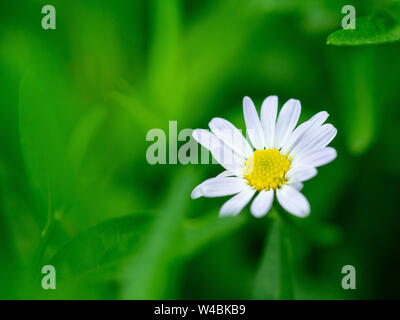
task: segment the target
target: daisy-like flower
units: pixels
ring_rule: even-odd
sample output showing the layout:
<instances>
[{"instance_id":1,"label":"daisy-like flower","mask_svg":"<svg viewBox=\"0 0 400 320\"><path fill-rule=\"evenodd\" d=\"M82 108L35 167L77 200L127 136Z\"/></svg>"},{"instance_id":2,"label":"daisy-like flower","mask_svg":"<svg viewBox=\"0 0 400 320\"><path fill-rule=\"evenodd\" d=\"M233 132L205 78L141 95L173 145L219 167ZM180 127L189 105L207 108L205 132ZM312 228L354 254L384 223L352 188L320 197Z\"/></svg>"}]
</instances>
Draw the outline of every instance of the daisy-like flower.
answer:
<instances>
[{"instance_id":1,"label":"daisy-like flower","mask_svg":"<svg viewBox=\"0 0 400 320\"><path fill-rule=\"evenodd\" d=\"M290 99L283 106L278 115L278 97L269 95L262 103L260 118L251 99L247 96L243 100L243 109L249 142L234 125L222 118L213 118L209 124L211 131L200 129L194 130L192 135L196 141L209 150L214 158L225 170L216 177L206 180L193 190L191 196L194 199L201 197L217 197L233 195L220 209L220 216L237 215L250 201L255 196L250 208L252 215L256 217L264 217L270 209L275 195L281 206L290 213L299 217L307 217L310 212L310 205L304 195L300 192L303 187L303 182L312 178L317 174L316 167L324 165L335 159L337 154L335 149L326 146L336 137L337 130L332 124L324 124L329 114L325 111L319 112L307 121L296 127L301 111L301 105L298 100Z\"/></svg>"}]
</instances>

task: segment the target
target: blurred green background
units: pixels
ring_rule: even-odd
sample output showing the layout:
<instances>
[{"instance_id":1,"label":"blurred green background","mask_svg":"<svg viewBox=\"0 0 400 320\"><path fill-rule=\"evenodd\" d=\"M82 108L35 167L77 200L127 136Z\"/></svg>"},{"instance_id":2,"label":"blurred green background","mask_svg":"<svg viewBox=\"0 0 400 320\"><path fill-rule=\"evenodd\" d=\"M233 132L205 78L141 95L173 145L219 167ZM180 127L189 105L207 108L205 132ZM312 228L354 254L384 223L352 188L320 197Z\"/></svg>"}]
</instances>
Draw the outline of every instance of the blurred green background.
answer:
<instances>
[{"instance_id":1,"label":"blurred green background","mask_svg":"<svg viewBox=\"0 0 400 320\"><path fill-rule=\"evenodd\" d=\"M327 36L341 27L342 6L353 3L359 16L366 16L393 1L248 0L200 1L188 0L60 1L19 0L0 2L0 298L5 299L149 299L262 299L283 297L276 288L289 281L296 299L348 299L399 298L400 234L399 196L400 156L400 43L349 47L327 45ZM304 193L310 201L312 210L309 218L302 220L281 212L289 260L282 263L280 246L273 242L276 222L270 217L255 220L246 209L236 218L218 219L218 209L227 198L190 200L190 192L201 181L222 171L219 165L151 165L146 162L146 150L152 142L146 141L146 133L153 128L168 129L168 120L178 120L178 128L206 128L209 120L216 116L227 118L240 128L244 128L241 104L244 95L251 96L259 107L266 95L279 95L280 104L292 97L302 101L302 121L321 110L327 110L339 133L332 144L338 151L338 157L333 163L321 168L317 177L305 184ZM47 264L55 265L57 272L57 290L41 289L41 267ZM57 30L43 30L41 7L46 4L53 4L57 11ZM357 290L343 290L341 268L350 264L357 269Z\"/></svg>"}]
</instances>

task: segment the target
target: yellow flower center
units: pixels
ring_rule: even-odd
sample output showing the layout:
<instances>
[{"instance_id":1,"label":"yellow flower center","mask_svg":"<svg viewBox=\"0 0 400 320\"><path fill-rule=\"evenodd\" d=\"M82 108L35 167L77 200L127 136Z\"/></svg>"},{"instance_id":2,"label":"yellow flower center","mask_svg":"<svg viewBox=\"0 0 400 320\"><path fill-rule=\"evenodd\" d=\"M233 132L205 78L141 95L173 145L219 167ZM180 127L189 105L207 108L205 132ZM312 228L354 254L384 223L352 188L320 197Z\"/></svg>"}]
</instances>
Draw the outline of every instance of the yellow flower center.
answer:
<instances>
[{"instance_id":1,"label":"yellow flower center","mask_svg":"<svg viewBox=\"0 0 400 320\"><path fill-rule=\"evenodd\" d=\"M256 150L252 156L248 158L245 165L244 176L245 178L251 186L259 191L264 190L275 189L285 184L287 180L285 176L290 167L291 158L286 155L282 155L278 149L272 149Z\"/></svg>"}]
</instances>

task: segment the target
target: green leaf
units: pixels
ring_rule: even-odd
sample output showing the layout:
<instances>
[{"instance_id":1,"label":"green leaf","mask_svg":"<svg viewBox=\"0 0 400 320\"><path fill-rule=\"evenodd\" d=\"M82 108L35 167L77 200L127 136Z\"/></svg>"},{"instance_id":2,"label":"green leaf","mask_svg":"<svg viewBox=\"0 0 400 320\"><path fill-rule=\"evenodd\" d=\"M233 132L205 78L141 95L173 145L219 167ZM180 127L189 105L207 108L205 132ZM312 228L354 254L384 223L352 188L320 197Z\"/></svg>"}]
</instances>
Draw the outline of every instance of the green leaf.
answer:
<instances>
[{"instance_id":1,"label":"green leaf","mask_svg":"<svg viewBox=\"0 0 400 320\"><path fill-rule=\"evenodd\" d=\"M130 289L129 294L140 297L143 289L148 290L148 296L161 292L163 288L152 282L153 274L162 272L177 260L195 253L213 241L242 226L246 220L244 215L232 218L220 219L217 213L213 212L201 218L184 220L184 215L186 204L190 199L190 190L193 186L190 171L178 176L169 196L166 202L157 215L146 213L138 213L105 221L73 238L70 242L61 247L49 263L55 266L60 280L78 279L89 274L96 277L96 272L107 274L114 279L119 279L119 272L123 271L123 267L128 265L125 277L134 282L134 287ZM136 281L138 276L141 281Z\"/></svg>"},{"instance_id":2,"label":"green leaf","mask_svg":"<svg viewBox=\"0 0 400 320\"><path fill-rule=\"evenodd\" d=\"M168 112L173 112L184 107L182 98L183 80L181 76L181 63L180 44L181 46L182 5L180 0L172 0L168 1L160 0L153 0L149 2L151 17L150 21L151 25L151 36L149 58L149 85L151 92L152 102L154 102L157 109L168 114Z\"/></svg>"},{"instance_id":3,"label":"green leaf","mask_svg":"<svg viewBox=\"0 0 400 320\"><path fill-rule=\"evenodd\" d=\"M370 45L394 42L400 40L400 22L391 14L386 11L378 11L369 16L356 19L356 29L344 29L336 31L329 35L327 40L327 44L341 46L353 46Z\"/></svg>"},{"instance_id":4,"label":"green leaf","mask_svg":"<svg viewBox=\"0 0 400 320\"><path fill-rule=\"evenodd\" d=\"M136 214L115 218L105 221L76 237L62 247L49 263L56 267L58 279L63 279L80 275L102 267L106 264L117 261L128 256L138 249L140 244L148 231L154 219L154 215L147 213L136 213Z\"/></svg>"},{"instance_id":5,"label":"green leaf","mask_svg":"<svg viewBox=\"0 0 400 320\"><path fill-rule=\"evenodd\" d=\"M291 263L290 242L286 226L280 217L275 216L276 211L269 213L275 215L268 222L268 228L269 228L264 247L264 252L259 270L256 277L256 281L254 291L254 299L293 299L294 296L293 291Z\"/></svg>"},{"instance_id":6,"label":"green leaf","mask_svg":"<svg viewBox=\"0 0 400 320\"><path fill-rule=\"evenodd\" d=\"M185 81L185 97L191 104L191 108L182 109L185 120L194 124L194 120L205 115L213 110L214 104L209 100L209 96L217 96L221 94L221 89L235 77L238 70L238 59L245 53L249 53L249 46L248 42L257 26L265 16L261 14L257 16L248 16L251 4L245 1L227 0L222 2L216 1L210 2L209 9L188 25L185 36L182 40L182 55L181 68Z\"/></svg>"},{"instance_id":7,"label":"green leaf","mask_svg":"<svg viewBox=\"0 0 400 320\"><path fill-rule=\"evenodd\" d=\"M169 286L174 285L174 278L180 265L180 262L183 231L183 224L187 206L190 200L190 192L194 184L194 174L190 171L183 171L175 177L164 204L158 212L154 223L151 229L139 251L133 256L125 271L123 280L122 295L122 299L155 299L164 298L167 294L173 290L168 290Z\"/></svg>"},{"instance_id":8,"label":"green leaf","mask_svg":"<svg viewBox=\"0 0 400 320\"><path fill-rule=\"evenodd\" d=\"M233 217L219 218L218 213L213 211L209 214L200 218L187 220L185 224L185 230L183 248L183 255L186 256L195 253L205 247L205 246L242 226L246 220L246 216L244 214Z\"/></svg>"},{"instance_id":9,"label":"green leaf","mask_svg":"<svg viewBox=\"0 0 400 320\"><path fill-rule=\"evenodd\" d=\"M19 133L23 157L27 173L30 179L33 191L42 204L41 214L43 219L46 216L49 192L55 209L63 205L69 204L75 193L75 189L73 186L75 174L67 153L69 134L73 121L73 109L78 105L70 79L62 72L65 65L50 61L46 63L42 61L36 66L32 66L24 76L21 82L19 101Z\"/></svg>"},{"instance_id":10,"label":"green leaf","mask_svg":"<svg viewBox=\"0 0 400 320\"><path fill-rule=\"evenodd\" d=\"M347 147L354 154L360 155L368 150L376 140L380 118L380 114L382 107L378 98L376 76L377 61L375 53L369 48L359 48L350 51L344 52L341 57L341 61L336 65L335 70L338 76L337 80L338 90L339 105L341 109L343 133Z\"/></svg>"},{"instance_id":11,"label":"green leaf","mask_svg":"<svg viewBox=\"0 0 400 320\"><path fill-rule=\"evenodd\" d=\"M152 213L136 213L131 215L111 219L103 222L96 226L91 228L77 236L60 248L50 262L60 273L60 277L73 276L81 275L96 269L102 268L107 264L115 262L121 262L121 260L130 256L137 250L150 229L155 217ZM187 220L184 225L184 239L181 250L176 252L186 257L197 252L208 244L242 226L246 220L244 215L238 217L221 219L216 212L212 212L204 217Z\"/></svg>"},{"instance_id":12,"label":"green leaf","mask_svg":"<svg viewBox=\"0 0 400 320\"><path fill-rule=\"evenodd\" d=\"M81 164L87 151L89 145L92 140L94 135L104 120L105 118L106 112L104 108L96 108L92 110L80 120L72 135L68 146L68 150L70 159L74 162L75 167L78 168Z\"/></svg>"}]
</instances>

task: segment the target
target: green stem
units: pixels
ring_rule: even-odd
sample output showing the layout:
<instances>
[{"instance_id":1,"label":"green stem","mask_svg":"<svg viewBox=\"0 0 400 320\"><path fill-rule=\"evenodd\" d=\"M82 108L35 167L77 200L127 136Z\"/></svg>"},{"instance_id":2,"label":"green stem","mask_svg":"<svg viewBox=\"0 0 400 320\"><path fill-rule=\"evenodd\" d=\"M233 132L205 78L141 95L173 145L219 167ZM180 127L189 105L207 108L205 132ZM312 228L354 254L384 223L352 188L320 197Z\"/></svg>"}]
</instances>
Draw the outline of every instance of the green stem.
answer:
<instances>
[{"instance_id":1,"label":"green stem","mask_svg":"<svg viewBox=\"0 0 400 320\"><path fill-rule=\"evenodd\" d=\"M284 220L275 208L269 214L267 221L267 233L264 245L263 254L256 279L254 294L254 298L259 299L293 299L292 266L291 252L289 234L287 229L287 225Z\"/></svg>"},{"instance_id":2,"label":"green stem","mask_svg":"<svg viewBox=\"0 0 400 320\"><path fill-rule=\"evenodd\" d=\"M280 274L281 278L280 280L281 284L280 289L279 299L294 299L293 279L292 258L291 245L289 232L288 227L285 220L281 218L280 221L280 252L281 270Z\"/></svg>"}]
</instances>

